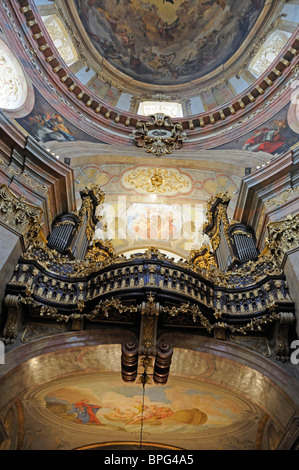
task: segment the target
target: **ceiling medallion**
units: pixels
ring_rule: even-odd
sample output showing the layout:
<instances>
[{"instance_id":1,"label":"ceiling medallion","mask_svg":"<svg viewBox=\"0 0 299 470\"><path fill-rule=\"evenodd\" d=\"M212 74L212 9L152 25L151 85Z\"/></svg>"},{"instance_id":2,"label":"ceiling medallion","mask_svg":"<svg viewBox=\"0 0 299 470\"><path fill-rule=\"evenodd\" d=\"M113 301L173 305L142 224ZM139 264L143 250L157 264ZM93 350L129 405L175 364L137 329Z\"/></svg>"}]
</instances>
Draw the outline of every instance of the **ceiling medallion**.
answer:
<instances>
[{"instance_id":1,"label":"ceiling medallion","mask_svg":"<svg viewBox=\"0 0 299 470\"><path fill-rule=\"evenodd\" d=\"M159 157L166 154L170 154L173 150L181 148L183 141L187 139L187 134L183 131L183 127L181 123L172 124L170 117L160 113L150 116L150 121L144 122L139 121L135 124L137 129L132 132L130 136L133 137L138 147L146 148L145 149L147 153L151 153Z\"/></svg>"},{"instance_id":2,"label":"ceiling medallion","mask_svg":"<svg viewBox=\"0 0 299 470\"><path fill-rule=\"evenodd\" d=\"M128 172L126 172L121 183L128 189L134 189L139 193L144 194L149 193L164 194L169 196L173 196L179 193L185 193L189 192L192 186L192 182L187 175L180 174L177 168L161 168L141 167Z\"/></svg>"}]
</instances>

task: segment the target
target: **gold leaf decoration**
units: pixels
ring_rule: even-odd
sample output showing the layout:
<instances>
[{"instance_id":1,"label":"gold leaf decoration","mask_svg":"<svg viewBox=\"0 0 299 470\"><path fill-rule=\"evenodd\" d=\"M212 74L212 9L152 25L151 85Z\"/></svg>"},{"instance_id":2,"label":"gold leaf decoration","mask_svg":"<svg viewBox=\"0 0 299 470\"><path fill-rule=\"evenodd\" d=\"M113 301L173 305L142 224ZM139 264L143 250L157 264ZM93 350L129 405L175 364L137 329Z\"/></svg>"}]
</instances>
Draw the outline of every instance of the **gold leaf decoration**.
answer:
<instances>
[{"instance_id":1,"label":"gold leaf decoration","mask_svg":"<svg viewBox=\"0 0 299 470\"><path fill-rule=\"evenodd\" d=\"M145 194L148 193L152 193L164 195L175 195L181 193L186 193L190 191L192 184L191 180L187 175L183 175L175 168L162 168L140 167L139 168L126 172L121 183L128 189L134 189L138 192Z\"/></svg>"}]
</instances>

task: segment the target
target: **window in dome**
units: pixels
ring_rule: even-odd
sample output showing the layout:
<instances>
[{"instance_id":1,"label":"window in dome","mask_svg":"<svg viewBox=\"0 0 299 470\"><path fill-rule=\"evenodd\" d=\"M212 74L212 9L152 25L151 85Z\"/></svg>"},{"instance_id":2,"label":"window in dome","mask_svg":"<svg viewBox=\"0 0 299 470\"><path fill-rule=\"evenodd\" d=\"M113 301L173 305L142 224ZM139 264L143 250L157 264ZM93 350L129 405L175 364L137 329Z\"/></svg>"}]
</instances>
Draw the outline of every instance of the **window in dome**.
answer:
<instances>
[{"instance_id":1,"label":"window in dome","mask_svg":"<svg viewBox=\"0 0 299 470\"><path fill-rule=\"evenodd\" d=\"M11 110L14 110L20 108L26 100L27 94L27 82L24 73L18 60L8 47L4 41L0 40L0 108Z\"/></svg>"},{"instance_id":2,"label":"window in dome","mask_svg":"<svg viewBox=\"0 0 299 470\"><path fill-rule=\"evenodd\" d=\"M172 118L176 118L183 117L182 106L179 102L157 101L144 101L139 104L138 114L140 115L149 116L160 113L171 117Z\"/></svg>"},{"instance_id":3,"label":"window in dome","mask_svg":"<svg viewBox=\"0 0 299 470\"><path fill-rule=\"evenodd\" d=\"M296 28L299 22L299 9L298 0L293 0L291 3L284 5L283 10L282 8L281 15L285 16L284 20L293 23L295 27Z\"/></svg>"},{"instance_id":4,"label":"window in dome","mask_svg":"<svg viewBox=\"0 0 299 470\"><path fill-rule=\"evenodd\" d=\"M78 55L76 50L72 43L71 39L65 27L62 22L57 15L50 15L48 16L43 16L42 19L47 30L56 48L64 62L69 66L78 60Z\"/></svg>"},{"instance_id":5,"label":"window in dome","mask_svg":"<svg viewBox=\"0 0 299 470\"><path fill-rule=\"evenodd\" d=\"M264 73L277 57L285 45L291 35L291 33L285 31L277 30L272 33L261 47L249 65L248 69L254 76L258 77Z\"/></svg>"}]
</instances>

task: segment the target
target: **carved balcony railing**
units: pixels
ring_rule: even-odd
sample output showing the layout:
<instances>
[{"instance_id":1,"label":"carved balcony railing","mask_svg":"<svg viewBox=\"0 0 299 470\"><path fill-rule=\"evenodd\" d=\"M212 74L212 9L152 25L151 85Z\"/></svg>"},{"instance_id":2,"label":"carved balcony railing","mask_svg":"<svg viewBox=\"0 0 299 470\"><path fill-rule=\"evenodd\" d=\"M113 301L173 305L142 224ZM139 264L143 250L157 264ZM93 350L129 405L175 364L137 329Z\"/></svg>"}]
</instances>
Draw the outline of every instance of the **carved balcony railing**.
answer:
<instances>
[{"instance_id":1,"label":"carved balcony railing","mask_svg":"<svg viewBox=\"0 0 299 470\"><path fill-rule=\"evenodd\" d=\"M151 368L154 379L157 383L166 383L170 365L173 346L166 335L175 331L187 331L224 340L230 335L243 337L249 335L268 339L278 360L288 360L290 339L294 336L295 306L289 294L287 280L281 267L279 243L285 239L276 227L270 227L269 232L268 248L258 258L236 265L230 270L223 270L216 265L213 255L206 249L191 254L188 260L176 262L154 248L150 248L144 253L133 255L128 259L123 256L115 256L112 242L96 240L90 243L86 250L84 259L75 258L68 253L59 253L37 235L28 248L20 257L12 278L7 285L5 301L6 313L3 340L7 343L12 343L17 339L23 326L31 322L44 323L64 323L70 331L104 326L122 328L131 334L131 339L122 346L122 372L124 380L133 381L140 369ZM298 218L288 221L288 225L298 225ZM292 230L292 242L297 231Z\"/></svg>"},{"instance_id":2,"label":"carved balcony railing","mask_svg":"<svg viewBox=\"0 0 299 470\"><path fill-rule=\"evenodd\" d=\"M134 325L139 323L138 313L142 304L152 292L160 306L159 319L161 327L189 327L205 330L210 334L215 329L224 328L231 332L243 334L249 331L263 332L268 325L279 318L279 312L294 311L294 306L289 294L286 279L281 269L273 263L272 257L265 255L256 262L249 262L241 269L226 273L216 268L208 271L200 268L187 261L175 263L157 250L151 249L141 255L137 255L128 260L122 257L109 258L99 262L69 260L50 249L44 244L40 243L32 246L20 259L13 276L6 289L7 294L18 296L26 316L32 318L70 322L79 318L84 322L93 323L101 322Z\"/></svg>"}]
</instances>

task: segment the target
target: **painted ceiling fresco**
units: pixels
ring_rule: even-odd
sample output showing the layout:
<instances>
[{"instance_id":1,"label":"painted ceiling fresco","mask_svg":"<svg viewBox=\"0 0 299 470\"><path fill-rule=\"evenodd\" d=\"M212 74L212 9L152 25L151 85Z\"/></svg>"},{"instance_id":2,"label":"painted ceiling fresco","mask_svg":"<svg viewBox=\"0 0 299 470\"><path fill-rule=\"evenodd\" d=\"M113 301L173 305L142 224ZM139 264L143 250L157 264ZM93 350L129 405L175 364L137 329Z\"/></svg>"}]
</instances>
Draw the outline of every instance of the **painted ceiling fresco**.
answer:
<instances>
[{"instance_id":1,"label":"painted ceiling fresco","mask_svg":"<svg viewBox=\"0 0 299 470\"><path fill-rule=\"evenodd\" d=\"M99 157L91 158L89 162L73 167L76 180L76 191L78 206L80 202L79 191L92 184L98 184L105 193L105 201L99 212L102 218L96 229L95 238L105 240L113 240L113 244L117 253L121 253L135 249L142 249L153 245L184 258L188 257L190 248L209 242L208 237L202 234L202 226L205 220L206 206L206 200L217 192L228 192L231 198L230 216L232 213L240 178L227 172L221 171L221 165L214 165L214 171L209 169L201 170L190 168L182 168L166 164L164 160L159 160L160 166L152 165L131 165L126 162L119 163L101 162Z\"/></svg>"},{"instance_id":2,"label":"painted ceiling fresco","mask_svg":"<svg viewBox=\"0 0 299 470\"><path fill-rule=\"evenodd\" d=\"M245 40L260 14L265 3L263 0L186 0L74 0L83 25L93 44L100 54L111 64L122 72L139 81L151 84L171 85L184 83L206 75L229 60Z\"/></svg>"},{"instance_id":3,"label":"painted ceiling fresco","mask_svg":"<svg viewBox=\"0 0 299 470\"><path fill-rule=\"evenodd\" d=\"M250 132L232 142L219 146L219 149L236 149L248 150L254 152L266 152L273 156L281 154L287 150L298 142L298 133L296 128L294 125L294 119L289 111L290 107L289 102L288 104L262 125Z\"/></svg>"},{"instance_id":4,"label":"painted ceiling fresco","mask_svg":"<svg viewBox=\"0 0 299 470\"><path fill-rule=\"evenodd\" d=\"M143 419L146 433L167 432L198 432L200 427L204 425L208 429L215 429L228 426L235 423L240 413L244 411L244 404L240 403L238 399L223 396L221 392L211 392L198 387L168 386L161 388L148 386L146 398L145 396ZM134 386L125 384L119 384L119 380L110 378L110 381L91 382L88 388L77 386L58 388L45 397L46 408L57 416L74 423L103 426L110 430L116 428L131 432L138 432L140 428L142 405L142 388L138 383ZM86 399L81 399L83 394ZM252 410L249 406L248 413Z\"/></svg>"},{"instance_id":5,"label":"painted ceiling fresco","mask_svg":"<svg viewBox=\"0 0 299 470\"><path fill-rule=\"evenodd\" d=\"M242 365L211 355L183 349L174 349L171 377L165 386L155 385L151 380L144 389L138 378L131 385L122 381L119 368L121 351L118 344L91 347L83 346L71 351L64 350L34 358L19 368L12 385L7 382L10 392L1 398L0 403L8 439L0 445L0 450L17 448L27 450L66 450L98 444L117 443L138 442L140 438L141 420L142 413L143 442L186 449L236 450L275 449L281 437L282 427L281 422L294 412L293 407L272 384L261 380L256 372ZM262 388L264 397L269 397L263 405L256 398L256 387ZM32 378L37 374L41 383Z\"/></svg>"},{"instance_id":6,"label":"painted ceiling fresco","mask_svg":"<svg viewBox=\"0 0 299 470\"><path fill-rule=\"evenodd\" d=\"M101 141L91 136L84 132L59 113L56 110L43 96L35 87L34 89L34 106L31 112L25 116L16 120L28 134L32 135L38 142L45 144L51 141L67 142L84 141L103 143Z\"/></svg>"}]
</instances>

